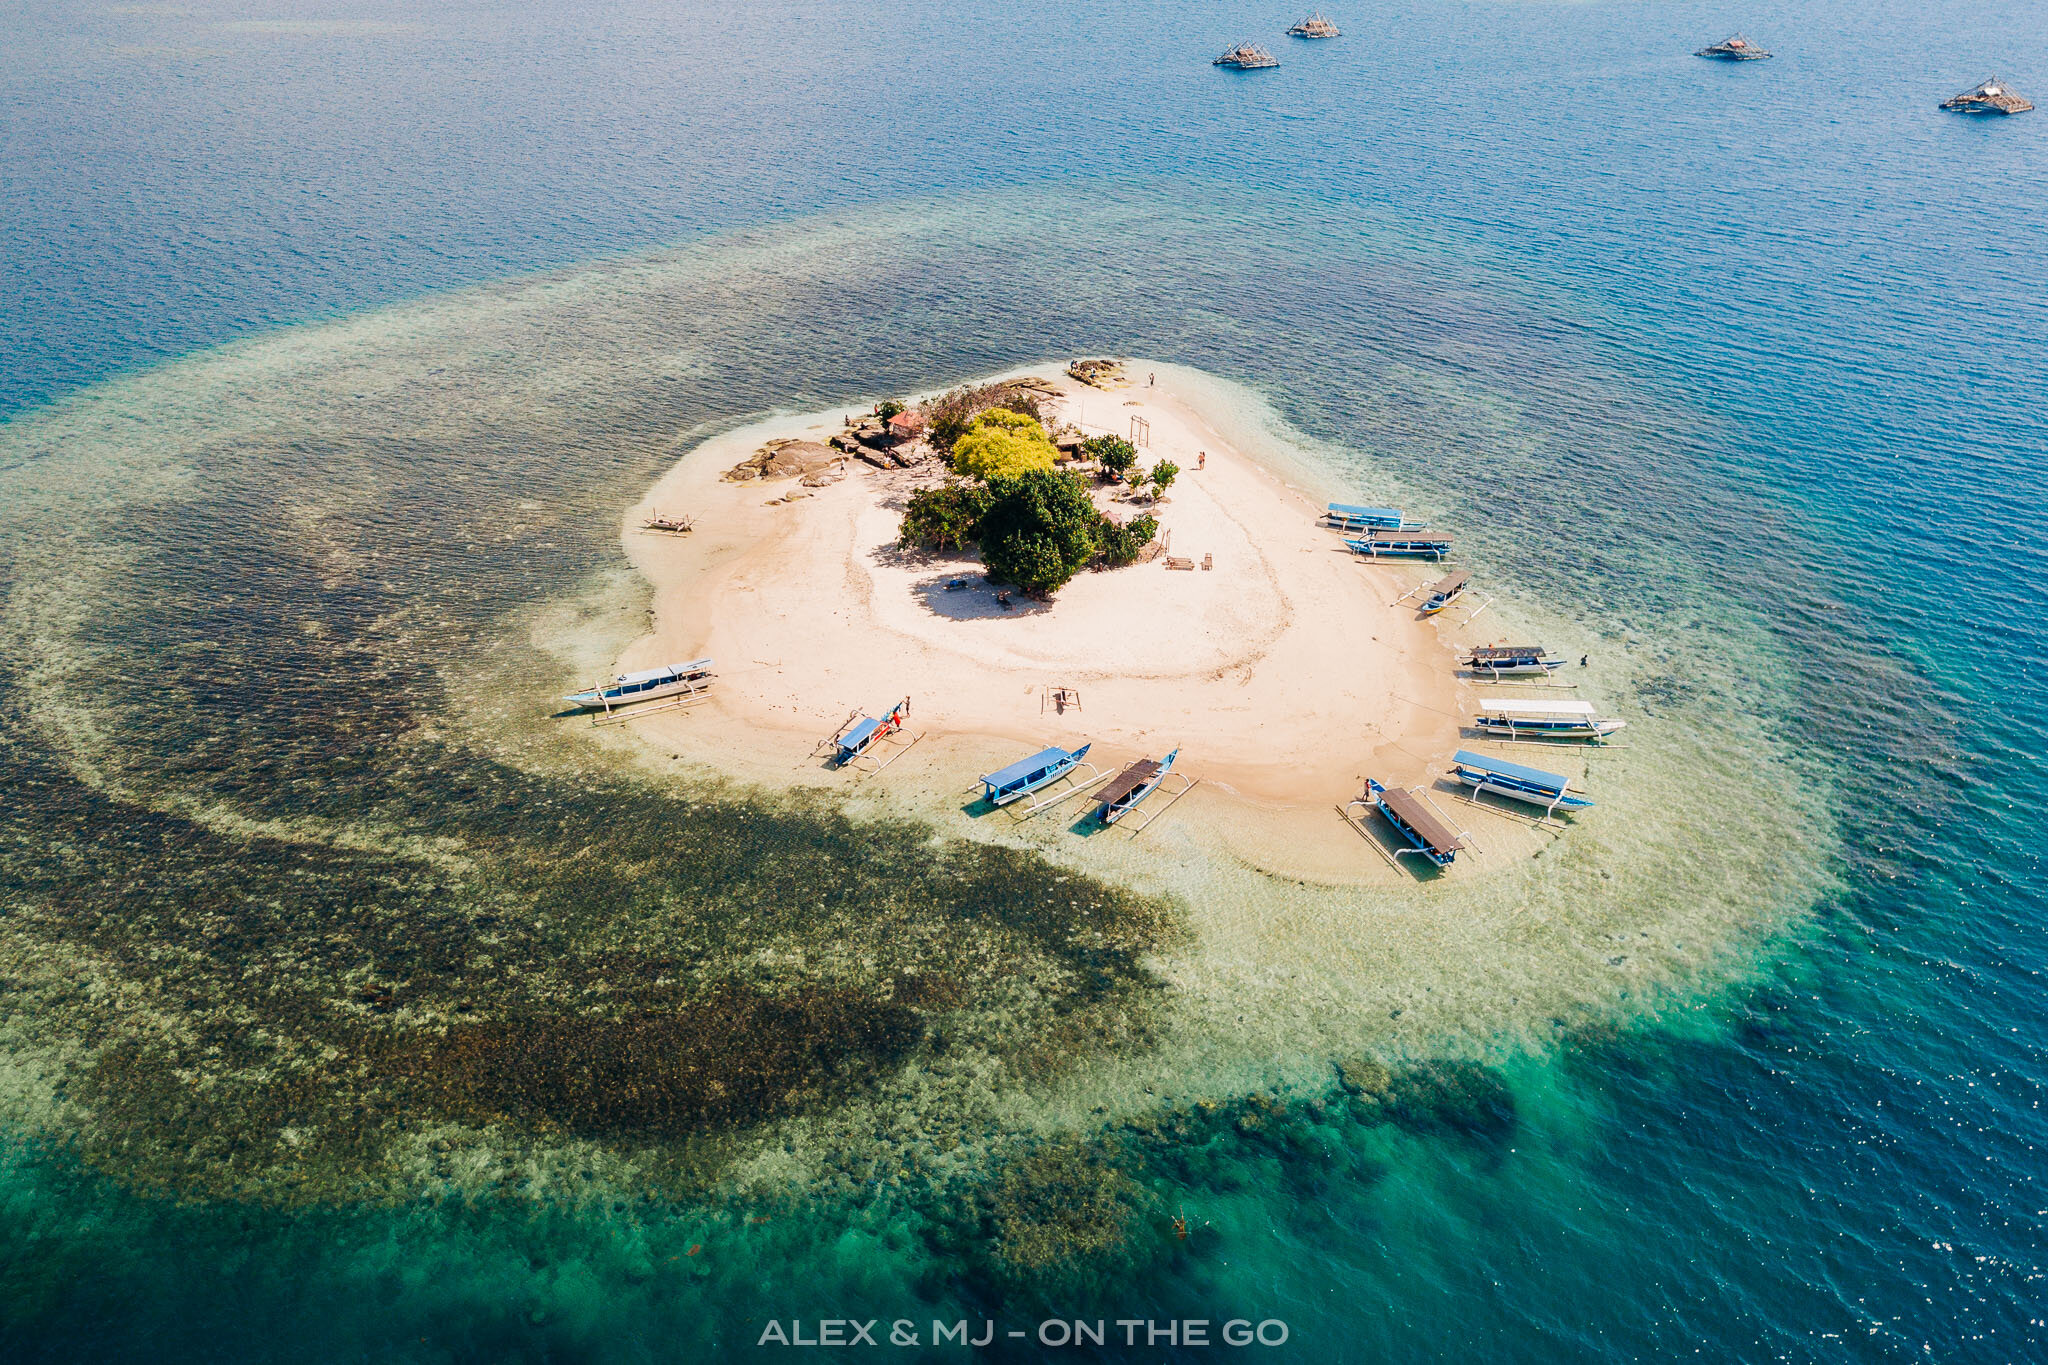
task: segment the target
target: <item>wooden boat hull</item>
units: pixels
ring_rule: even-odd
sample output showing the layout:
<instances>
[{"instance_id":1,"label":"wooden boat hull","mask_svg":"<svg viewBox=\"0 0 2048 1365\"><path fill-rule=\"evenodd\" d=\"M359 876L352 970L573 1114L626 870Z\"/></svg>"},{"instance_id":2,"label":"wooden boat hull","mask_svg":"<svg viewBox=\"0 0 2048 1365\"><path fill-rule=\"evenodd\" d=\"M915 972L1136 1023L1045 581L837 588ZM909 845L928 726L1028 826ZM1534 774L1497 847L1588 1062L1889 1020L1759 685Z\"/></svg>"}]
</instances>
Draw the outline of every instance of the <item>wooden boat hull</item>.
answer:
<instances>
[{"instance_id":1,"label":"wooden boat hull","mask_svg":"<svg viewBox=\"0 0 2048 1365\"><path fill-rule=\"evenodd\" d=\"M561 699L583 709L629 705L702 691L710 685L709 659L686 667L688 671L679 671L668 681L653 680L641 685L630 684L590 689L576 694L567 694Z\"/></svg>"},{"instance_id":2,"label":"wooden boat hull","mask_svg":"<svg viewBox=\"0 0 2048 1365\"><path fill-rule=\"evenodd\" d=\"M1104 825L1114 825L1138 806L1153 793L1171 772L1177 759L1178 749L1166 756L1159 770L1142 785L1112 805L1098 809L1098 818Z\"/></svg>"},{"instance_id":3,"label":"wooden boat hull","mask_svg":"<svg viewBox=\"0 0 2048 1365\"><path fill-rule=\"evenodd\" d=\"M1462 769L1454 770L1453 777L1476 790L1489 791L1557 811L1575 813L1591 808L1595 803L1589 799L1568 794L1560 795L1531 786L1499 774L1484 774Z\"/></svg>"},{"instance_id":4,"label":"wooden boat hull","mask_svg":"<svg viewBox=\"0 0 2048 1365\"><path fill-rule=\"evenodd\" d=\"M1064 778L1082 764L1092 745L1085 744L1070 752L1065 759L1041 773L1016 784L1007 786L993 793L985 792L985 798L992 805L999 807L1006 806Z\"/></svg>"},{"instance_id":5,"label":"wooden boat hull","mask_svg":"<svg viewBox=\"0 0 2048 1365\"><path fill-rule=\"evenodd\" d=\"M1482 715L1475 719L1474 727L1487 734L1516 737L1604 738L1626 727L1627 721L1619 719L1597 719L1591 722L1551 720L1517 721L1503 717Z\"/></svg>"}]
</instances>

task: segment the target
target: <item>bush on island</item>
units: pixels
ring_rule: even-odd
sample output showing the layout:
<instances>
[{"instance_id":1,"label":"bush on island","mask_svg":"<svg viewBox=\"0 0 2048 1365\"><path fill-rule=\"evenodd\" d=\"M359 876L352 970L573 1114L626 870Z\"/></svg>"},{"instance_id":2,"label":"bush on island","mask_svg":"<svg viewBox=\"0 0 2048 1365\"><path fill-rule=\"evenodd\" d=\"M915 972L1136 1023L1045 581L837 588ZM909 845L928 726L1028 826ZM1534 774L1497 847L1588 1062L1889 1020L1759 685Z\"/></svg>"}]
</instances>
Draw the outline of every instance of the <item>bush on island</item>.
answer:
<instances>
[{"instance_id":1,"label":"bush on island","mask_svg":"<svg viewBox=\"0 0 2048 1365\"><path fill-rule=\"evenodd\" d=\"M924 406L927 423L927 438L939 451L950 451L957 440L971 428L979 415L993 407L1001 407L1043 423L1047 414L1038 394L1004 384L960 386L941 395Z\"/></svg>"},{"instance_id":2,"label":"bush on island","mask_svg":"<svg viewBox=\"0 0 2048 1365\"><path fill-rule=\"evenodd\" d=\"M1156 536L1158 525L1156 519L1145 514L1122 526L1105 518L1098 532L1099 546L1097 564L1105 569L1123 567L1135 562L1144 548Z\"/></svg>"},{"instance_id":3,"label":"bush on island","mask_svg":"<svg viewBox=\"0 0 2048 1365\"><path fill-rule=\"evenodd\" d=\"M980 523L981 556L990 576L1039 597L1050 597L1096 556L1104 521L1078 476L1049 469L1035 469L990 480L991 502Z\"/></svg>"},{"instance_id":4,"label":"bush on island","mask_svg":"<svg viewBox=\"0 0 2048 1365\"><path fill-rule=\"evenodd\" d=\"M936 550L960 549L979 538L979 524L993 499L986 485L952 479L943 485L919 490L909 499L901 525L899 544L905 547L923 545Z\"/></svg>"},{"instance_id":5,"label":"bush on island","mask_svg":"<svg viewBox=\"0 0 2048 1365\"><path fill-rule=\"evenodd\" d=\"M951 461L956 472L988 481L1032 471L1051 471L1058 452L1042 426L1034 419L1002 408L991 408L976 418L974 424L954 442Z\"/></svg>"},{"instance_id":6,"label":"bush on island","mask_svg":"<svg viewBox=\"0 0 2048 1365\"><path fill-rule=\"evenodd\" d=\"M1108 474L1120 478L1135 465L1138 457L1136 447L1127 439L1114 435L1103 435L1088 440L1082 444L1082 454L1095 461Z\"/></svg>"}]
</instances>

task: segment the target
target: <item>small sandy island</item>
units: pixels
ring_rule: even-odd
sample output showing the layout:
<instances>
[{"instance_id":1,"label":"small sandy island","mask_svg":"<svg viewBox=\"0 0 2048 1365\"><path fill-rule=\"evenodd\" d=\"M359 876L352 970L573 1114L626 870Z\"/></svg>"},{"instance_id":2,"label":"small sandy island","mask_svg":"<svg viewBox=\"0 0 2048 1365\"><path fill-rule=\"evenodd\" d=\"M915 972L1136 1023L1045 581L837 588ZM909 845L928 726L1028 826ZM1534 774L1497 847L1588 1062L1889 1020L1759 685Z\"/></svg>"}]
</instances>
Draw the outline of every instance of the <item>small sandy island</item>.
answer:
<instances>
[{"instance_id":1,"label":"small sandy island","mask_svg":"<svg viewBox=\"0 0 2048 1365\"><path fill-rule=\"evenodd\" d=\"M1012 594L1006 607L973 558L899 549L900 508L913 489L944 477L939 461L886 471L849 458L838 480L807 488L794 479L731 483L723 475L771 436L823 443L844 426L841 412L781 419L715 439L691 451L626 518L628 554L654 587L654 628L619 660L625 670L711 656L718 678L709 702L633 722L652 743L739 779L776 786L865 783L964 795L976 776L1047 745L1093 742L1090 758L1106 770L1181 746L1180 769L1201 782L1167 817L1213 828L1239 857L1268 870L1333 879L1390 875L1386 861L1338 823L1332 808L1359 794L1363 774L1406 787L1441 774L1471 713L1445 617L1430 620L1396 597L1444 571L1432 564L1363 563L1319 523L1320 505L1227 444L1170 377L1133 362L1131 387L1103 391L1046 368L1034 376L1059 393L1059 420L1128 436L1134 415L1150 426L1142 464L1172 459L1183 471L1159 505L1112 503L1108 484L1096 500L1118 518L1152 510L1173 558L1194 560L1194 570L1168 568L1165 559L1080 575L1049 603ZM907 695L918 744L874 778L832 769L811 751L855 710L878 716ZM642 531L648 517L688 514L697 529L679 537ZM1064 826L1086 810L1080 798L1046 818ZM1055 704L1060 688L1078 694L1079 706Z\"/></svg>"}]
</instances>

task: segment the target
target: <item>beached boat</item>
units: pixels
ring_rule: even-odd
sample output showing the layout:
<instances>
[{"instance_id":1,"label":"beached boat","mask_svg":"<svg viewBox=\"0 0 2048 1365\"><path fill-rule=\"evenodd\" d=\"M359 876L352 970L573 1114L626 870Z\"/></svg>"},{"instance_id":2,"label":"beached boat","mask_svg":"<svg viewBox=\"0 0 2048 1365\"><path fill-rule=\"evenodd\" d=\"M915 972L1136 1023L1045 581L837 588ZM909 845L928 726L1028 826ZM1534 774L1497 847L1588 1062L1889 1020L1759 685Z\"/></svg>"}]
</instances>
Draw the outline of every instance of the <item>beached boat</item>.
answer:
<instances>
[{"instance_id":1,"label":"beached boat","mask_svg":"<svg viewBox=\"0 0 2048 1365\"><path fill-rule=\"evenodd\" d=\"M1547 816L1560 812L1573 813L1591 808L1594 802L1575 793L1564 776L1463 750L1454 756L1452 773L1457 780L1474 789L1474 794L1490 791L1521 801L1543 806Z\"/></svg>"},{"instance_id":2,"label":"beached boat","mask_svg":"<svg viewBox=\"0 0 2048 1365\"><path fill-rule=\"evenodd\" d=\"M1938 107L1944 110L1972 114L1989 114L2008 115L2031 111L2034 106L2027 100L2011 91L2004 82L1992 79L1942 102Z\"/></svg>"},{"instance_id":3,"label":"beached boat","mask_svg":"<svg viewBox=\"0 0 2048 1365\"><path fill-rule=\"evenodd\" d=\"M1448 866L1467 844L1462 835L1450 827L1439 814L1414 791L1388 788L1368 777L1365 793L1351 807L1369 804L1378 810L1413 847L1396 851L1395 857L1410 853L1419 854L1438 867Z\"/></svg>"},{"instance_id":4,"label":"beached boat","mask_svg":"<svg viewBox=\"0 0 2048 1365\"><path fill-rule=\"evenodd\" d=\"M1153 793L1172 771L1179 752L1177 748L1161 760L1140 759L1129 765L1093 794L1094 818L1106 825L1116 823L1127 815Z\"/></svg>"},{"instance_id":5,"label":"beached boat","mask_svg":"<svg viewBox=\"0 0 2048 1365\"><path fill-rule=\"evenodd\" d=\"M835 762L842 767L871 756L871 751L878 745L903 729L910 711L910 700L906 697L879 719L871 717L852 718L831 741L835 751Z\"/></svg>"},{"instance_id":6,"label":"beached boat","mask_svg":"<svg viewBox=\"0 0 2048 1365\"><path fill-rule=\"evenodd\" d=\"M1241 69L1276 68L1280 63L1271 53L1256 44L1242 42L1235 45L1213 61L1212 65Z\"/></svg>"},{"instance_id":7,"label":"beached boat","mask_svg":"<svg viewBox=\"0 0 2048 1365\"><path fill-rule=\"evenodd\" d=\"M618 675L612 683L596 685L586 691L567 695L562 699L584 709L603 708L607 709L670 697L677 697L705 691L710 687L712 659L706 658L684 663Z\"/></svg>"},{"instance_id":8,"label":"beached boat","mask_svg":"<svg viewBox=\"0 0 2048 1365\"><path fill-rule=\"evenodd\" d=\"M1420 610L1423 615L1432 615L1442 611L1466 589L1471 579L1471 571L1461 570L1444 577L1427 589Z\"/></svg>"},{"instance_id":9,"label":"beached boat","mask_svg":"<svg viewBox=\"0 0 2048 1365\"><path fill-rule=\"evenodd\" d=\"M1742 61L1766 59L1773 55L1745 36L1737 35L1721 42L1698 50L1695 55L1700 57L1728 61Z\"/></svg>"},{"instance_id":10,"label":"beached boat","mask_svg":"<svg viewBox=\"0 0 2048 1365\"><path fill-rule=\"evenodd\" d=\"M1486 733L1517 739L1603 739L1627 726L1624 720L1597 716L1592 703L1583 700L1561 699L1505 698L1487 703L1475 720L1475 727Z\"/></svg>"},{"instance_id":11,"label":"beached boat","mask_svg":"<svg viewBox=\"0 0 2048 1365\"><path fill-rule=\"evenodd\" d=\"M1085 744L1076 749L1048 748L980 778L984 788L984 798L990 805L1004 806L1063 779L1082 765L1092 745Z\"/></svg>"},{"instance_id":12,"label":"beached boat","mask_svg":"<svg viewBox=\"0 0 2048 1365\"><path fill-rule=\"evenodd\" d=\"M1474 672L1494 677L1546 675L1564 666L1565 660L1552 654L1543 645L1504 645L1472 648L1459 662Z\"/></svg>"},{"instance_id":13,"label":"beached boat","mask_svg":"<svg viewBox=\"0 0 2048 1365\"><path fill-rule=\"evenodd\" d=\"M1289 36L1310 39L1326 39L1341 36L1341 30L1329 19L1318 10L1286 31Z\"/></svg>"},{"instance_id":14,"label":"beached boat","mask_svg":"<svg viewBox=\"0 0 2048 1365\"><path fill-rule=\"evenodd\" d=\"M1361 531L1381 528L1418 530L1424 523L1406 521L1400 508L1369 507L1330 503L1324 514L1325 523L1337 529L1349 531Z\"/></svg>"},{"instance_id":15,"label":"beached boat","mask_svg":"<svg viewBox=\"0 0 2048 1365\"><path fill-rule=\"evenodd\" d=\"M1347 538L1344 543L1354 554L1373 559L1392 557L1442 559L1450 550L1452 538L1441 533L1376 527L1359 537Z\"/></svg>"},{"instance_id":16,"label":"beached boat","mask_svg":"<svg viewBox=\"0 0 2048 1365\"><path fill-rule=\"evenodd\" d=\"M671 534L684 534L693 531L693 519L686 515L666 515L658 513L645 517L641 527L645 530Z\"/></svg>"}]
</instances>

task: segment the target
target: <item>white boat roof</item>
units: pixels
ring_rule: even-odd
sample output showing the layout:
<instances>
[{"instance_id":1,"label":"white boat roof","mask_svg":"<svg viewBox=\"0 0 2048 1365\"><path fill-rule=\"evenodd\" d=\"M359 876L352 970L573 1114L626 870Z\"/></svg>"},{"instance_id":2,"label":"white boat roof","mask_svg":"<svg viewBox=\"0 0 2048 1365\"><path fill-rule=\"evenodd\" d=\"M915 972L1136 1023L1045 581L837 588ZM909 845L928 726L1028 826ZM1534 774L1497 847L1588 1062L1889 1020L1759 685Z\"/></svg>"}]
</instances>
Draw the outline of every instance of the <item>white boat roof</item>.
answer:
<instances>
[{"instance_id":1,"label":"white boat roof","mask_svg":"<svg viewBox=\"0 0 2048 1365\"><path fill-rule=\"evenodd\" d=\"M686 663L638 671L619 675L615 684L626 684L687 675L708 668L713 660L706 658Z\"/></svg>"},{"instance_id":2,"label":"white boat roof","mask_svg":"<svg viewBox=\"0 0 2048 1365\"><path fill-rule=\"evenodd\" d=\"M1516 698L1496 701L1482 708L1483 713L1512 713L1532 715L1591 716L1595 709L1592 703L1581 700L1555 699L1528 699Z\"/></svg>"}]
</instances>

